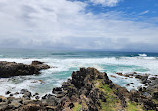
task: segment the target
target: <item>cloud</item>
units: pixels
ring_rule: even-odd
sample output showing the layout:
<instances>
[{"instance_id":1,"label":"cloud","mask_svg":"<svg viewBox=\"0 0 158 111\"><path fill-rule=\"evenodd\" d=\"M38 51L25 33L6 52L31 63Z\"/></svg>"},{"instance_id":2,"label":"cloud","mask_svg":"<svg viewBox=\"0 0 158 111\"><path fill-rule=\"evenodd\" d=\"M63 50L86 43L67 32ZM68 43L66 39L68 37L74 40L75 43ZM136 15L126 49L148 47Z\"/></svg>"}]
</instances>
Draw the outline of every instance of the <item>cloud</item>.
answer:
<instances>
[{"instance_id":1,"label":"cloud","mask_svg":"<svg viewBox=\"0 0 158 111\"><path fill-rule=\"evenodd\" d=\"M91 2L97 5L100 4L104 6L112 7L117 5L120 1L121 0L90 0Z\"/></svg>"},{"instance_id":2,"label":"cloud","mask_svg":"<svg viewBox=\"0 0 158 111\"><path fill-rule=\"evenodd\" d=\"M139 15L143 15L149 13L149 10L147 10L145 11L140 13Z\"/></svg>"},{"instance_id":3,"label":"cloud","mask_svg":"<svg viewBox=\"0 0 158 111\"><path fill-rule=\"evenodd\" d=\"M113 50L117 50L128 49L129 45L131 49L136 46L146 49L151 50L151 46L156 51L156 45L158 42L157 34L158 36L158 27L150 23L138 22L123 18L120 13L116 12L110 12L99 14L94 14L91 12L87 13L86 9L87 3L83 2L76 1L58 0L28 0L30 1L25 0L21 0L17 2L17 0L1 0L0 3L0 47L9 47L32 48L43 48L68 49L66 48L73 49L92 49Z\"/></svg>"}]
</instances>

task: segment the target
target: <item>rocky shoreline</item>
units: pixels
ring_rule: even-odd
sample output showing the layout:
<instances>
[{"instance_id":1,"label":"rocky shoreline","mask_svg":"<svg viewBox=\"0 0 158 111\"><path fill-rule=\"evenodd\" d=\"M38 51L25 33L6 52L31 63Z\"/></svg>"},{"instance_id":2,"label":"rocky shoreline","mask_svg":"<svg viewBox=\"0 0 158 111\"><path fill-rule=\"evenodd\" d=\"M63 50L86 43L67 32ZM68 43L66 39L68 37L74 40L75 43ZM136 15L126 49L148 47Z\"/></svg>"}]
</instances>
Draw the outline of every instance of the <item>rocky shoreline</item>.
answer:
<instances>
[{"instance_id":1,"label":"rocky shoreline","mask_svg":"<svg viewBox=\"0 0 158 111\"><path fill-rule=\"evenodd\" d=\"M129 75L143 80L148 80L150 79L150 82L145 86L147 87L139 87L139 90L133 90L129 91L125 88L115 84L108 78L107 74L103 72L99 72L97 69L93 68L80 68L80 70L72 73L72 79L68 79L67 82L64 82L61 87L57 87L52 89L52 94L47 94L39 99L38 93L35 94L31 94L27 89L23 89L19 92L17 93L23 94L23 97L19 98L12 97L12 95L11 94L8 98L0 96L0 111L143 111L148 110L157 111L158 109L158 95L157 97L158 91L158 78L153 78L153 79L148 78L144 79L145 77L140 77L133 75ZM35 100L32 100L31 97L35 97ZM8 92L9 95L12 92ZM126 76L122 74L121 76Z\"/></svg>"},{"instance_id":2,"label":"rocky shoreline","mask_svg":"<svg viewBox=\"0 0 158 111\"><path fill-rule=\"evenodd\" d=\"M50 66L43 63L44 62L36 61L31 61L33 62L29 65L27 65L25 64L12 62L0 61L0 78L5 78L17 76L23 76L27 75L40 74L40 70L47 69L51 68L50 67Z\"/></svg>"}]
</instances>

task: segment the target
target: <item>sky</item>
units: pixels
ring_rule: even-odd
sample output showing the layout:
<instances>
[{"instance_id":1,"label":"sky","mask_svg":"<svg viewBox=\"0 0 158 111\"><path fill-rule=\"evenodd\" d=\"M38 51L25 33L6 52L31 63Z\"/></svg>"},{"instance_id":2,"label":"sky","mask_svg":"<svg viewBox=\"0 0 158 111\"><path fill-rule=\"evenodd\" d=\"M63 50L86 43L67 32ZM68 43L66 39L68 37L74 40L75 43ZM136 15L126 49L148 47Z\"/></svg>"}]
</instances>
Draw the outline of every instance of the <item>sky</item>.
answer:
<instances>
[{"instance_id":1,"label":"sky","mask_svg":"<svg viewBox=\"0 0 158 111\"><path fill-rule=\"evenodd\" d=\"M55 50L62 49L87 50L95 50L128 51L145 51L158 52L158 47L157 49L158 41L158 0L0 0L0 48L30 48L57 49Z\"/></svg>"}]
</instances>

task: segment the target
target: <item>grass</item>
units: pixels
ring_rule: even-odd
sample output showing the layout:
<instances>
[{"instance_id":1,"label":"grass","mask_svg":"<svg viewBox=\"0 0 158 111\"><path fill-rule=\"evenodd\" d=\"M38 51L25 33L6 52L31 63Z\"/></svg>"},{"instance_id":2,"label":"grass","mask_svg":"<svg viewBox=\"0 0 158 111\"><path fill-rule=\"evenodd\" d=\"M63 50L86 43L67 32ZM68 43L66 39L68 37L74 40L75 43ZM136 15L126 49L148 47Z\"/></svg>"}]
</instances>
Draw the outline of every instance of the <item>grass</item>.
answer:
<instances>
[{"instance_id":1,"label":"grass","mask_svg":"<svg viewBox=\"0 0 158 111\"><path fill-rule=\"evenodd\" d=\"M119 104L118 106L119 101L116 97L114 93L113 94L114 89L111 89L108 84L103 85L100 80L98 82L97 80L95 86L101 90L103 92L104 92L105 97L104 95L105 99L106 97L106 102L102 102L100 99L101 107L101 111L115 111L115 108L121 105Z\"/></svg>"},{"instance_id":2,"label":"grass","mask_svg":"<svg viewBox=\"0 0 158 111\"><path fill-rule=\"evenodd\" d=\"M137 103L132 102L128 102L127 105L128 105L127 110L128 111L145 111L140 107L142 106L135 104Z\"/></svg>"},{"instance_id":3,"label":"grass","mask_svg":"<svg viewBox=\"0 0 158 111\"><path fill-rule=\"evenodd\" d=\"M82 106L80 105L82 104L75 104L75 106L72 111L80 111Z\"/></svg>"}]
</instances>

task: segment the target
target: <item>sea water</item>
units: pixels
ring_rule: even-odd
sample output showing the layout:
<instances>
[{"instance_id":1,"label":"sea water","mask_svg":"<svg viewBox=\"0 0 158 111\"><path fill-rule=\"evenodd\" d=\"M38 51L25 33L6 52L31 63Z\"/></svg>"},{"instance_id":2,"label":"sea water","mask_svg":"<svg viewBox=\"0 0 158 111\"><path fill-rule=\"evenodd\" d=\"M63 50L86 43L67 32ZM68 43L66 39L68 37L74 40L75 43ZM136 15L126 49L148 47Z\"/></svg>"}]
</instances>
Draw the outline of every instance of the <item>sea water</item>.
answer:
<instances>
[{"instance_id":1,"label":"sea water","mask_svg":"<svg viewBox=\"0 0 158 111\"><path fill-rule=\"evenodd\" d=\"M31 64L32 61L37 60L43 62L44 62L52 67L52 68L46 70L42 70L40 75L23 76L19 76L10 78L1 78L0 81L0 95L5 95L5 92L9 90L9 91L14 92L20 91L22 89L28 89L33 93L38 92L41 96L47 93L51 93L51 92L54 87L61 86L61 84L69 78L71 78L72 71L80 70L78 69L81 67L94 67L98 69L98 70L102 72L106 72L111 80L115 83L122 86L127 88L129 90L133 88L137 88L138 86L142 85L138 79L132 78L125 79L125 77L118 76L115 72L128 73L137 72L142 74L146 74L157 75L158 73L158 53L132 52L119 52L97 51L55 51L49 50L17 49L0 49L0 61L16 62L18 63ZM125 85L129 83L135 83L131 85L127 86ZM113 78L109 75L113 75L117 78Z\"/></svg>"}]
</instances>

